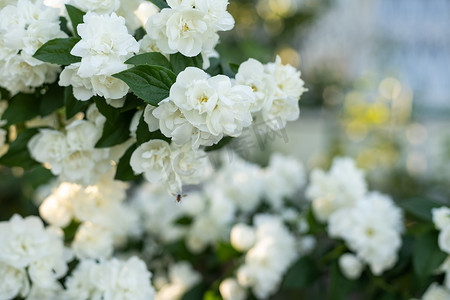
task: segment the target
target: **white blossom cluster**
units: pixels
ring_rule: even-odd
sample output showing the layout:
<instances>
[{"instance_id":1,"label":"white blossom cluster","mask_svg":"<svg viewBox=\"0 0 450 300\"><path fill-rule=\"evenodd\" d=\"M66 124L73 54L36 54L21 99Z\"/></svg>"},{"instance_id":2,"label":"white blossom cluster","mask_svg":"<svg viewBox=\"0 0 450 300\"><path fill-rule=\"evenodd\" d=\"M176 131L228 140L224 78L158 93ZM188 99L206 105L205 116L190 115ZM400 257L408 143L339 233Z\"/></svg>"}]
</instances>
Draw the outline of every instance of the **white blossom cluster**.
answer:
<instances>
[{"instance_id":1,"label":"white blossom cluster","mask_svg":"<svg viewBox=\"0 0 450 300\"><path fill-rule=\"evenodd\" d=\"M9 221L0 222L0 299L13 299L16 297L22 297L28 300L41 299L59 299L63 288L58 280L65 275L68 269L67 263L71 258L71 254L69 250L64 247L62 230L52 227L45 227L39 217L31 216L24 218L18 215L14 215Z\"/></svg>"},{"instance_id":2,"label":"white blossom cluster","mask_svg":"<svg viewBox=\"0 0 450 300\"><path fill-rule=\"evenodd\" d=\"M254 295L259 299L266 299L277 290L284 274L298 256L294 237L283 223L282 219L278 216L265 214L261 214L254 217L254 227L236 225L231 232L232 239L231 240L233 246L239 250L246 250L245 259L245 263L239 267L236 274L238 284L242 287L252 289ZM233 238L233 235L239 235L239 238Z\"/></svg>"},{"instance_id":3,"label":"white blossom cluster","mask_svg":"<svg viewBox=\"0 0 450 300\"><path fill-rule=\"evenodd\" d=\"M445 253L449 255L442 265L440 267L438 271L439 272L445 273L444 285L440 286L436 283L432 284L427 291L423 296L422 300L446 299L450 299L450 208L445 206L440 207L432 209L432 218L435 228L439 230L438 243L439 248Z\"/></svg>"},{"instance_id":4,"label":"white blossom cluster","mask_svg":"<svg viewBox=\"0 0 450 300\"><path fill-rule=\"evenodd\" d=\"M38 48L48 41L53 39L66 37L66 34L60 30L59 21L59 10L45 6L41 0L32 1L28 0L18 0L0 8L0 86L15 94L19 92L32 92L35 88L40 86L45 83L50 83L55 81L60 68L56 65L45 63L32 57Z\"/></svg>"},{"instance_id":5,"label":"white blossom cluster","mask_svg":"<svg viewBox=\"0 0 450 300\"><path fill-rule=\"evenodd\" d=\"M180 261L173 264L169 266L167 277L159 276L161 277L155 277L155 287L157 291L155 295L155 300L180 300L185 293L191 288L197 284L201 282L201 275L196 271L192 267L189 262L184 261Z\"/></svg>"},{"instance_id":6,"label":"white blossom cluster","mask_svg":"<svg viewBox=\"0 0 450 300\"><path fill-rule=\"evenodd\" d=\"M255 59L250 59L240 65L236 77L236 83L251 87L254 92L255 100L251 105L250 109L253 114L260 114L265 122L274 129L280 129L285 127L287 121L294 121L298 119L300 111L299 112L298 101L301 95L306 91L303 80L300 77L300 71L289 65L283 65L278 55L275 62L264 65ZM281 124L277 121L281 119Z\"/></svg>"},{"instance_id":7,"label":"white blossom cluster","mask_svg":"<svg viewBox=\"0 0 450 300\"><path fill-rule=\"evenodd\" d=\"M28 148L32 157L39 162L46 164L54 175L59 175L60 180L88 185L97 182L100 176L112 169L111 160L117 160L115 148L120 148L120 145L113 148L95 148L96 144L102 135L103 125L106 120L98 111L95 105L91 105L86 114L87 120L75 120L65 127L65 132L52 129L43 129L30 140L28 144Z\"/></svg>"},{"instance_id":8,"label":"white blossom cluster","mask_svg":"<svg viewBox=\"0 0 450 300\"><path fill-rule=\"evenodd\" d=\"M195 151L189 146L178 146L175 144L170 144L165 141L157 139L153 139L148 142L141 144L133 153L130 160L130 164L134 172L137 174L143 173L145 178L150 182L155 183L161 183L166 186L167 191L173 195L181 193L182 188L182 184L197 184L203 179L206 174L205 172L208 168L209 162L205 152L201 150Z\"/></svg>"},{"instance_id":9,"label":"white blossom cluster","mask_svg":"<svg viewBox=\"0 0 450 300\"><path fill-rule=\"evenodd\" d=\"M66 289L61 299L76 300L105 299L144 300L151 300L155 299L155 291L151 283L152 274L148 271L145 262L134 256L124 261L116 259L95 261L87 259L80 262L80 263L66 281Z\"/></svg>"},{"instance_id":10,"label":"white blossom cluster","mask_svg":"<svg viewBox=\"0 0 450 300\"><path fill-rule=\"evenodd\" d=\"M72 64L68 66L62 71L59 82L60 86L72 86L75 98L82 101L85 101L96 95L104 97L109 104L116 107L121 107L123 104L123 98L128 92L129 88L124 82L111 76L128 68L123 62L139 51L139 43L129 34L123 17L117 16L114 12L110 14L97 14L93 12L87 12L83 18L84 23L78 25L77 30L81 39L72 49L70 53L75 56L81 57L81 62Z\"/></svg>"},{"instance_id":11,"label":"white blossom cluster","mask_svg":"<svg viewBox=\"0 0 450 300\"><path fill-rule=\"evenodd\" d=\"M67 226L73 221L80 223L71 246L78 259L88 259L109 258L113 254L114 248L123 245L129 236L137 236L140 231L138 216L135 211L125 204L127 184L113 180L111 174L106 174L96 184L85 187L72 183L62 183L44 200L39 209L41 217L47 222L55 226L63 228Z\"/></svg>"},{"instance_id":12,"label":"white blossom cluster","mask_svg":"<svg viewBox=\"0 0 450 300\"><path fill-rule=\"evenodd\" d=\"M149 18L146 24L147 37L145 38L147 44L153 44L161 53L170 54L179 52L185 56L191 57L196 56L201 53L204 59L204 62L208 62L208 57L214 54L214 49L219 39L217 32L231 30L234 26L234 18L226 11L229 0L170 0L166 2L171 7L162 9L159 13L154 15Z\"/></svg>"},{"instance_id":13,"label":"white blossom cluster","mask_svg":"<svg viewBox=\"0 0 450 300\"><path fill-rule=\"evenodd\" d=\"M403 213L388 196L374 192L368 193L363 172L356 168L354 161L348 158L336 158L328 174L321 170L313 170L311 174L311 181L306 193L312 201L312 208L317 218L321 221L328 221L328 232L331 237L343 239L350 250L356 254L345 254L340 258L339 263L343 273L350 279L355 279L359 277L365 263L369 266L373 274L378 275L393 266L397 260L397 253L401 245L401 234L403 230Z\"/></svg>"}]
</instances>

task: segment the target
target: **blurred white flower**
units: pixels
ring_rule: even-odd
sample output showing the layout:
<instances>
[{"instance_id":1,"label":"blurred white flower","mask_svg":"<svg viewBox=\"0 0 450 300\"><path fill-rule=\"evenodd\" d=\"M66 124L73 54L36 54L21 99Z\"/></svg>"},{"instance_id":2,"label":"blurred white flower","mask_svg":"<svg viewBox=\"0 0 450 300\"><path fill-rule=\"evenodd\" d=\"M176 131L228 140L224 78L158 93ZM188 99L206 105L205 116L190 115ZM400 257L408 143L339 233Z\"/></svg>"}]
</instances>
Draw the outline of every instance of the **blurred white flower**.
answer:
<instances>
[{"instance_id":1,"label":"blurred white flower","mask_svg":"<svg viewBox=\"0 0 450 300\"><path fill-rule=\"evenodd\" d=\"M432 210L432 214L433 222L435 226L438 230L442 230L450 225L450 208L448 207L442 206L444 207L437 208L433 208Z\"/></svg>"},{"instance_id":2,"label":"blurred white flower","mask_svg":"<svg viewBox=\"0 0 450 300\"><path fill-rule=\"evenodd\" d=\"M243 223L239 223L235 225L234 225L231 231L230 239L232 247L233 246L236 250L243 251L241 252L246 251L251 248L254 244L256 240L256 236L255 231L252 227Z\"/></svg>"},{"instance_id":3,"label":"blurred white flower","mask_svg":"<svg viewBox=\"0 0 450 300\"><path fill-rule=\"evenodd\" d=\"M339 264L340 269L344 276L352 280L359 278L362 272L364 266L357 256L354 255L349 253L344 253L346 254L341 255L338 262Z\"/></svg>"},{"instance_id":4,"label":"blurred white flower","mask_svg":"<svg viewBox=\"0 0 450 300\"><path fill-rule=\"evenodd\" d=\"M436 283L432 283L428 288L424 294L422 298L422 300L443 300L450 299L450 291Z\"/></svg>"},{"instance_id":5,"label":"blurred white flower","mask_svg":"<svg viewBox=\"0 0 450 300\"><path fill-rule=\"evenodd\" d=\"M0 262L0 278L3 278L0 282L0 299L13 299L17 296L25 297L29 293L30 287L30 283L27 277L26 272L24 268L15 268L5 263Z\"/></svg>"},{"instance_id":6,"label":"blurred white flower","mask_svg":"<svg viewBox=\"0 0 450 300\"><path fill-rule=\"evenodd\" d=\"M232 278L227 278L220 283L219 290L221 295L224 300L245 300L247 297L247 293L245 289L240 286L236 279Z\"/></svg>"},{"instance_id":7,"label":"blurred white flower","mask_svg":"<svg viewBox=\"0 0 450 300\"><path fill-rule=\"evenodd\" d=\"M111 231L104 227L90 222L86 222L81 224L77 231L73 242L71 246L74 252L79 259L91 259L108 258L112 255L113 251L113 237Z\"/></svg>"},{"instance_id":8,"label":"blurred white flower","mask_svg":"<svg viewBox=\"0 0 450 300\"><path fill-rule=\"evenodd\" d=\"M438 244L440 249L445 252L449 254L450 254L450 225L448 225L440 231L438 239Z\"/></svg>"},{"instance_id":9,"label":"blurred white flower","mask_svg":"<svg viewBox=\"0 0 450 300\"><path fill-rule=\"evenodd\" d=\"M158 290L155 296L155 300L177 300L181 299L185 292L197 284L201 281L201 275L191 267L190 262L182 261L174 264L170 265L168 273L169 281L161 287Z\"/></svg>"},{"instance_id":10,"label":"blurred white flower","mask_svg":"<svg viewBox=\"0 0 450 300\"><path fill-rule=\"evenodd\" d=\"M98 14L109 14L117 10L120 6L120 0L105 0L107 1L101 0L71 0L70 3L83 11L88 12L94 12Z\"/></svg>"}]
</instances>

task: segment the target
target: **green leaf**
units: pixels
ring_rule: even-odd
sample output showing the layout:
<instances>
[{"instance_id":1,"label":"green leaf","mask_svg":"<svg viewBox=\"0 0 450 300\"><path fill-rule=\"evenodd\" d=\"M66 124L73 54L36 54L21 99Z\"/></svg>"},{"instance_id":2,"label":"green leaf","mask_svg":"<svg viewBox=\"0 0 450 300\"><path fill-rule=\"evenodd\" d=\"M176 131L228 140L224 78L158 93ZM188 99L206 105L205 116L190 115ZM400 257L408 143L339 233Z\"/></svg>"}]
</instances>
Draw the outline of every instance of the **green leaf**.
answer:
<instances>
[{"instance_id":1,"label":"green leaf","mask_svg":"<svg viewBox=\"0 0 450 300\"><path fill-rule=\"evenodd\" d=\"M175 73L177 74L184 70L188 67L196 67L201 69L203 64L203 60L201 54L198 55L194 57L187 57L183 55L180 53L170 54L170 62Z\"/></svg>"},{"instance_id":2,"label":"green leaf","mask_svg":"<svg viewBox=\"0 0 450 300\"><path fill-rule=\"evenodd\" d=\"M236 74L237 72L238 74L238 70L240 65L235 63L229 62L228 65L231 71Z\"/></svg>"},{"instance_id":3,"label":"green leaf","mask_svg":"<svg viewBox=\"0 0 450 300\"><path fill-rule=\"evenodd\" d=\"M48 183L51 179L55 177L56 176L51 173L51 171L47 169L43 166L39 166L27 172L25 172L23 177L24 181L34 189L38 188L41 185Z\"/></svg>"},{"instance_id":4,"label":"green leaf","mask_svg":"<svg viewBox=\"0 0 450 300\"><path fill-rule=\"evenodd\" d=\"M147 53L139 54L130 58L126 61L124 62L127 64L131 64L136 66L141 65L153 65L160 66L164 67L168 69L171 69L171 65L167 58L163 55L161 53L155 52L151 52Z\"/></svg>"},{"instance_id":5,"label":"green leaf","mask_svg":"<svg viewBox=\"0 0 450 300\"><path fill-rule=\"evenodd\" d=\"M102 137L100 139L96 144L95 147L100 148L110 147L121 144L126 141L130 138L130 133L129 128L131 120L134 114L134 111L128 111L120 114L115 123L113 124L106 122L104 125Z\"/></svg>"},{"instance_id":6,"label":"green leaf","mask_svg":"<svg viewBox=\"0 0 450 300\"><path fill-rule=\"evenodd\" d=\"M19 93L10 99L9 105L3 114L1 119L7 120L7 125L15 124L29 120L35 117L39 114L39 109L40 101L32 94L25 94Z\"/></svg>"},{"instance_id":7,"label":"green leaf","mask_svg":"<svg viewBox=\"0 0 450 300\"><path fill-rule=\"evenodd\" d=\"M11 96L9 92L9 91L2 87L0 87L0 99L9 100Z\"/></svg>"},{"instance_id":8,"label":"green leaf","mask_svg":"<svg viewBox=\"0 0 450 300\"><path fill-rule=\"evenodd\" d=\"M64 32L69 36L73 36L73 34L70 30L67 25L68 25L68 22L66 18L62 16L60 16L59 19L60 23L60 27L63 32Z\"/></svg>"},{"instance_id":9,"label":"green leaf","mask_svg":"<svg viewBox=\"0 0 450 300\"><path fill-rule=\"evenodd\" d=\"M21 167L25 169L31 169L39 165L39 163L32 159L28 150L27 144L32 137L38 132L38 128L33 128L29 129L26 129L19 134L16 139L9 146L8 152L0 158L0 164L5 166L12 167L16 166Z\"/></svg>"},{"instance_id":10,"label":"green leaf","mask_svg":"<svg viewBox=\"0 0 450 300\"><path fill-rule=\"evenodd\" d=\"M81 57L74 56L69 53L74 46L81 39L73 37L68 38L59 38L51 40L47 42L38 49L33 56L35 58L42 61L55 64L64 65L69 65L73 63L81 62Z\"/></svg>"},{"instance_id":11,"label":"green leaf","mask_svg":"<svg viewBox=\"0 0 450 300\"><path fill-rule=\"evenodd\" d=\"M156 107L160 101L168 97L170 88L176 79L176 75L173 72L166 68L158 66L141 65L132 68L113 75L113 76L122 80L128 85L134 94L146 102Z\"/></svg>"},{"instance_id":12,"label":"green leaf","mask_svg":"<svg viewBox=\"0 0 450 300\"><path fill-rule=\"evenodd\" d=\"M295 264L290 267L284 278L282 285L282 289L286 290L297 289L301 289L306 287L316 280L319 277L320 273L316 265L312 259L308 256L304 256L298 260Z\"/></svg>"},{"instance_id":13,"label":"green leaf","mask_svg":"<svg viewBox=\"0 0 450 300\"><path fill-rule=\"evenodd\" d=\"M242 255L240 252L233 248L231 244L227 243L219 243L215 251L218 258L220 262L225 263L233 259L241 256Z\"/></svg>"},{"instance_id":14,"label":"green leaf","mask_svg":"<svg viewBox=\"0 0 450 300\"><path fill-rule=\"evenodd\" d=\"M200 283L189 290L185 293L181 299L182 300L196 300L203 299L203 296L207 289L207 284L203 283Z\"/></svg>"},{"instance_id":15,"label":"green leaf","mask_svg":"<svg viewBox=\"0 0 450 300\"><path fill-rule=\"evenodd\" d=\"M206 71L209 75L214 76L218 75L219 74L223 74L222 66L221 63L220 59L216 58L211 58L210 61L210 65L208 69Z\"/></svg>"},{"instance_id":16,"label":"green leaf","mask_svg":"<svg viewBox=\"0 0 450 300\"><path fill-rule=\"evenodd\" d=\"M218 143L211 146L205 147L205 152L208 152L218 150L224 147L229 143L231 142L233 138L229 136L226 136L222 138Z\"/></svg>"},{"instance_id":17,"label":"green leaf","mask_svg":"<svg viewBox=\"0 0 450 300\"><path fill-rule=\"evenodd\" d=\"M192 224L192 220L193 221L192 217L184 216L185 217L181 217L174 222L175 224L180 225L188 225Z\"/></svg>"},{"instance_id":18,"label":"green leaf","mask_svg":"<svg viewBox=\"0 0 450 300\"><path fill-rule=\"evenodd\" d=\"M332 300L346 300L350 299L349 295L356 289L358 281L348 279L343 276L336 261L333 265L331 269L331 274L330 279L331 279L329 292L327 299Z\"/></svg>"},{"instance_id":19,"label":"green leaf","mask_svg":"<svg viewBox=\"0 0 450 300\"><path fill-rule=\"evenodd\" d=\"M148 125L145 121L143 115L142 115L139 122L136 132L136 136L137 144L138 146L151 140L158 139L160 139L170 143L170 138L167 137L162 134L160 130L155 130L157 131L151 132L149 130Z\"/></svg>"},{"instance_id":20,"label":"green leaf","mask_svg":"<svg viewBox=\"0 0 450 300\"><path fill-rule=\"evenodd\" d=\"M439 266L440 266L447 256L446 254L439 249L438 242L438 236L436 232L433 231L427 234L417 237L414 243L413 250L413 258L412 256L414 270L417 277L422 284Z\"/></svg>"},{"instance_id":21,"label":"green leaf","mask_svg":"<svg viewBox=\"0 0 450 300\"><path fill-rule=\"evenodd\" d=\"M218 293L211 290L210 290L206 292L205 293L203 299L204 300L222 300L223 298L219 295L218 294Z\"/></svg>"},{"instance_id":22,"label":"green leaf","mask_svg":"<svg viewBox=\"0 0 450 300\"><path fill-rule=\"evenodd\" d=\"M115 177L116 180L127 181L131 181L136 179L140 177L136 175L135 175L130 165L130 159L132 154L137 147L135 143L133 145L129 147L125 153L120 159L117 165L117 167Z\"/></svg>"},{"instance_id":23,"label":"green leaf","mask_svg":"<svg viewBox=\"0 0 450 300\"><path fill-rule=\"evenodd\" d=\"M72 86L69 86L64 89L64 100L66 111L66 119L69 119L76 115L77 113L85 111L89 105L89 101L80 101L75 98L73 94L73 91Z\"/></svg>"},{"instance_id":24,"label":"green leaf","mask_svg":"<svg viewBox=\"0 0 450 300\"><path fill-rule=\"evenodd\" d=\"M437 208L443 206L442 204L433 201L433 200L425 198L416 198L410 200L399 202L399 205L406 211L412 215L418 218L428 221L432 222L432 216L431 211L433 208Z\"/></svg>"},{"instance_id":25,"label":"green leaf","mask_svg":"<svg viewBox=\"0 0 450 300\"><path fill-rule=\"evenodd\" d=\"M162 0L150 0L150 2L151 2L159 8L161 9L168 8L169 8L168 3L167 5L166 1Z\"/></svg>"},{"instance_id":26,"label":"green leaf","mask_svg":"<svg viewBox=\"0 0 450 300\"><path fill-rule=\"evenodd\" d=\"M134 109L138 108L137 107L145 105L145 103L135 95L131 93L128 93L123 107L120 108L121 113L122 112Z\"/></svg>"},{"instance_id":27,"label":"green leaf","mask_svg":"<svg viewBox=\"0 0 450 300\"><path fill-rule=\"evenodd\" d=\"M108 122L113 125L114 125L118 118L120 114L120 109L116 108L113 107L106 103L106 102L105 98L97 96L96 95L93 99L98 109L102 115L106 117L107 121Z\"/></svg>"},{"instance_id":28,"label":"green leaf","mask_svg":"<svg viewBox=\"0 0 450 300\"><path fill-rule=\"evenodd\" d=\"M83 23L83 17L85 14L85 12L81 11L81 10L71 5L67 4L65 6L70 19L72 24L73 30L76 36L79 36L77 30L77 28L78 24Z\"/></svg>"},{"instance_id":29,"label":"green leaf","mask_svg":"<svg viewBox=\"0 0 450 300\"><path fill-rule=\"evenodd\" d=\"M54 83L48 87L48 89L44 95L42 96L39 109L39 113L41 117L47 116L56 110L64 106L64 88L60 86L56 83Z\"/></svg>"}]
</instances>

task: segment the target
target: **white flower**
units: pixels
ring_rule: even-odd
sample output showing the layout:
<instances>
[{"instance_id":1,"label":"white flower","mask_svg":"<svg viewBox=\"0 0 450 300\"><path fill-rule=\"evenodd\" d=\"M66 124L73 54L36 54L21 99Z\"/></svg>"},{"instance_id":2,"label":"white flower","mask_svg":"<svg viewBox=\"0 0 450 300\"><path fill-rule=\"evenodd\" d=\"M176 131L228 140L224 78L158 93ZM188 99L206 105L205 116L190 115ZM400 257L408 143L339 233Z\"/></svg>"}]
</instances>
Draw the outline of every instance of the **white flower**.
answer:
<instances>
[{"instance_id":1,"label":"white flower","mask_svg":"<svg viewBox=\"0 0 450 300\"><path fill-rule=\"evenodd\" d=\"M221 223L216 220L216 219L209 215L201 215L195 218L189 229L186 239L186 243L187 247L191 252L196 253L200 253L210 244L214 244L218 241L221 240L224 232L224 228Z\"/></svg>"},{"instance_id":2,"label":"white flower","mask_svg":"<svg viewBox=\"0 0 450 300\"><path fill-rule=\"evenodd\" d=\"M172 145L171 150L171 157L170 157L173 170L180 178L183 183L188 184L196 184L200 183L202 179L206 177L209 165L208 157L204 151L200 150L193 151L191 145L187 144L185 146L179 147L175 145Z\"/></svg>"},{"instance_id":3,"label":"white flower","mask_svg":"<svg viewBox=\"0 0 450 300\"><path fill-rule=\"evenodd\" d=\"M256 239L255 230L251 227L243 223L239 223L235 225L234 225L231 231L230 239L231 243L232 246L236 249L243 252L251 248L254 244Z\"/></svg>"},{"instance_id":4,"label":"white flower","mask_svg":"<svg viewBox=\"0 0 450 300\"><path fill-rule=\"evenodd\" d=\"M250 105L254 102L254 96L251 88L240 85L233 86L229 78L223 75L219 75L212 77L202 70L194 67L188 67L178 75L176 81L171 88L169 97L192 125L202 131L218 136L225 134L232 136L237 136L241 134L243 128L249 126L252 120L249 110Z\"/></svg>"},{"instance_id":5,"label":"white flower","mask_svg":"<svg viewBox=\"0 0 450 300\"><path fill-rule=\"evenodd\" d=\"M397 252L401 245L401 233L403 229L403 219L401 210L395 206L392 200L388 197L384 195L376 193L371 193L356 203L354 207L340 209L332 214L329 220L329 225L328 229L330 236L343 238L349 248L364 262L368 264L372 272L377 276L394 265L397 260ZM386 246L380 248L381 244Z\"/></svg>"},{"instance_id":6,"label":"white flower","mask_svg":"<svg viewBox=\"0 0 450 300\"><path fill-rule=\"evenodd\" d=\"M144 173L145 178L149 181L154 183L168 178L172 172L171 161L170 162L171 150L169 144L162 140L151 140L151 141L141 144L133 153L130 160L130 164L134 172L138 174Z\"/></svg>"},{"instance_id":7,"label":"white flower","mask_svg":"<svg viewBox=\"0 0 450 300\"><path fill-rule=\"evenodd\" d=\"M240 65L238 71L236 75L236 80L239 84L246 85L252 88L253 92L254 92L256 101L254 103L251 107L252 112L260 111L264 107L270 104L275 94L275 82L271 76L267 73L265 71L264 65L260 62L254 59L250 59Z\"/></svg>"},{"instance_id":8,"label":"white flower","mask_svg":"<svg viewBox=\"0 0 450 300\"><path fill-rule=\"evenodd\" d=\"M129 88L127 84L121 80L111 76L101 75L97 75L91 77L92 88L95 94L106 98L107 103L115 107L123 107L123 101L119 104L114 104L118 101L110 101L113 100L121 100L128 92Z\"/></svg>"},{"instance_id":9,"label":"white flower","mask_svg":"<svg viewBox=\"0 0 450 300\"><path fill-rule=\"evenodd\" d=\"M339 265L340 269L346 278L353 280L359 278L361 274L363 269L363 265L361 261L355 255L348 253L341 255L339 259Z\"/></svg>"},{"instance_id":10,"label":"white flower","mask_svg":"<svg viewBox=\"0 0 450 300\"><path fill-rule=\"evenodd\" d=\"M125 19L113 13L110 16L106 15L99 15L89 12L83 16L84 23L78 25L77 29L81 39L71 50L71 54L82 58L79 68L78 73L81 77L89 77L95 75L110 75L125 70L127 67L123 62L135 53L139 52L139 45L135 39L129 34L125 24Z\"/></svg>"},{"instance_id":11,"label":"white flower","mask_svg":"<svg viewBox=\"0 0 450 300\"><path fill-rule=\"evenodd\" d=\"M450 225L447 225L445 228L440 231L438 239L438 244L440 249L445 252L449 254L450 254Z\"/></svg>"},{"instance_id":12,"label":"white flower","mask_svg":"<svg viewBox=\"0 0 450 300\"><path fill-rule=\"evenodd\" d=\"M78 100L83 101L89 100L93 96L95 95L92 85L90 77L82 77L78 74L78 70L80 66L80 63L75 63L68 66L61 72L60 77L58 84L61 86L68 86L72 85L74 97Z\"/></svg>"},{"instance_id":13,"label":"white flower","mask_svg":"<svg viewBox=\"0 0 450 300\"><path fill-rule=\"evenodd\" d=\"M55 190L54 190L50 196L46 198L40 206L39 209L40 216L47 222L52 225L60 227L68 226L73 217L73 206L71 198L77 196L81 188L78 184L63 183Z\"/></svg>"},{"instance_id":14,"label":"white flower","mask_svg":"<svg viewBox=\"0 0 450 300\"><path fill-rule=\"evenodd\" d=\"M17 296L25 297L29 293L30 285L25 269L22 268L18 269L8 265L7 263L0 262L0 278L3 278L0 282L0 299L13 299Z\"/></svg>"},{"instance_id":15,"label":"white flower","mask_svg":"<svg viewBox=\"0 0 450 300\"><path fill-rule=\"evenodd\" d=\"M229 3L228 0L195 0L194 4L196 8L205 13L205 19L208 23L211 26L217 31L226 31L231 30L234 26L234 20L231 14L226 11L227 7Z\"/></svg>"},{"instance_id":16,"label":"white flower","mask_svg":"<svg viewBox=\"0 0 450 300\"><path fill-rule=\"evenodd\" d=\"M364 177L363 171L357 168L354 161L349 158L335 158L331 168L328 173L318 169L314 169L311 173L310 178L310 184L306 191L306 195L312 202L312 207L316 218L323 222L327 221L331 214L335 211L341 208L350 207L359 199L363 197L367 190L367 186Z\"/></svg>"},{"instance_id":17,"label":"white flower","mask_svg":"<svg viewBox=\"0 0 450 300\"><path fill-rule=\"evenodd\" d=\"M245 289L240 286L236 280L236 279L232 278L228 278L221 282L219 289L220 293L224 300L242 300L246 299L247 295L247 293Z\"/></svg>"},{"instance_id":18,"label":"white flower","mask_svg":"<svg viewBox=\"0 0 450 300\"><path fill-rule=\"evenodd\" d=\"M422 300L443 300L450 299L450 291L439 285L436 283L432 283L428 288L422 298Z\"/></svg>"},{"instance_id":19,"label":"white flower","mask_svg":"<svg viewBox=\"0 0 450 300\"><path fill-rule=\"evenodd\" d=\"M41 129L40 132L31 139L28 144L28 148L32 157L38 161L43 162L49 163L52 167L52 173L57 174L61 172L62 167L62 163L64 159L68 152L68 146L64 135L60 132L52 130L45 129Z\"/></svg>"},{"instance_id":20,"label":"white flower","mask_svg":"<svg viewBox=\"0 0 450 300\"><path fill-rule=\"evenodd\" d=\"M106 258L110 257L113 251L113 237L110 230L104 227L88 222L84 222L86 223L81 224L76 233L75 238L72 244L72 248L77 257L81 259L85 259L88 258L93 259L102 258Z\"/></svg>"},{"instance_id":21,"label":"white flower","mask_svg":"<svg viewBox=\"0 0 450 300\"><path fill-rule=\"evenodd\" d=\"M158 300L174 300L181 299L185 292L195 285L201 281L201 275L196 271L192 267L188 262L182 261L176 263L169 266L169 282L165 284L160 288L156 294L155 299Z\"/></svg>"},{"instance_id":22,"label":"white flower","mask_svg":"<svg viewBox=\"0 0 450 300\"><path fill-rule=\"evenodd\" d=\"M433 222L436 228L440 230L442 230L449 225L450 225L450 208L448 207L442 206L444 207L437 208L433 208L432 211Z\"/></svg>"}]
</instances>

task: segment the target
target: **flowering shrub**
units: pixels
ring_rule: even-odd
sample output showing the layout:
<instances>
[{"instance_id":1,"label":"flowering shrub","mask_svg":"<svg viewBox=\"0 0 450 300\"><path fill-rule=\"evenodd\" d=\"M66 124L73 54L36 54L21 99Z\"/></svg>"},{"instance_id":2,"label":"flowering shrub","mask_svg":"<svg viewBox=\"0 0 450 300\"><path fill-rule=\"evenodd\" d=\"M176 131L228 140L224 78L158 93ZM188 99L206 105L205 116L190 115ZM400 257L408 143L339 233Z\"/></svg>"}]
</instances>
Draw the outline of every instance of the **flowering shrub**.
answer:
<instances>
[{"instance_id":1,"label":"flowering shrub","mask_svg":"<svg viewBox=\"0 0 450 300\"><path fill-rule=\"evenodd\" d=\"M146 20L143 30L135 13L144 1L98 1L72 0L61 10L47 6L40 0L20 0L0 2L0 164L19 170L36 170L44 175L35 196L40 217L13 215L9 221L0 222L0 299L197 299L216 300L325 298L334 299L406 299L423 295L423 300L449 296L450 213L448 208L417 200L398 204L388 196L368 189L364 173L351 158L336 158L329 171L314 169L308 177L302 164L293 158L274 153L265 167L245 161L224 147L231 139L240 137L246 129L262 121L268 132L277 132L299 117L298 101L306 90L299 71L276 58L274 62L263 63L251 58L240 65L226 64L214 50L219 40L218 32L233 29L234 19L227 11L228 0L152 1L160 8Z\"/></svg>"}]
</instances>

